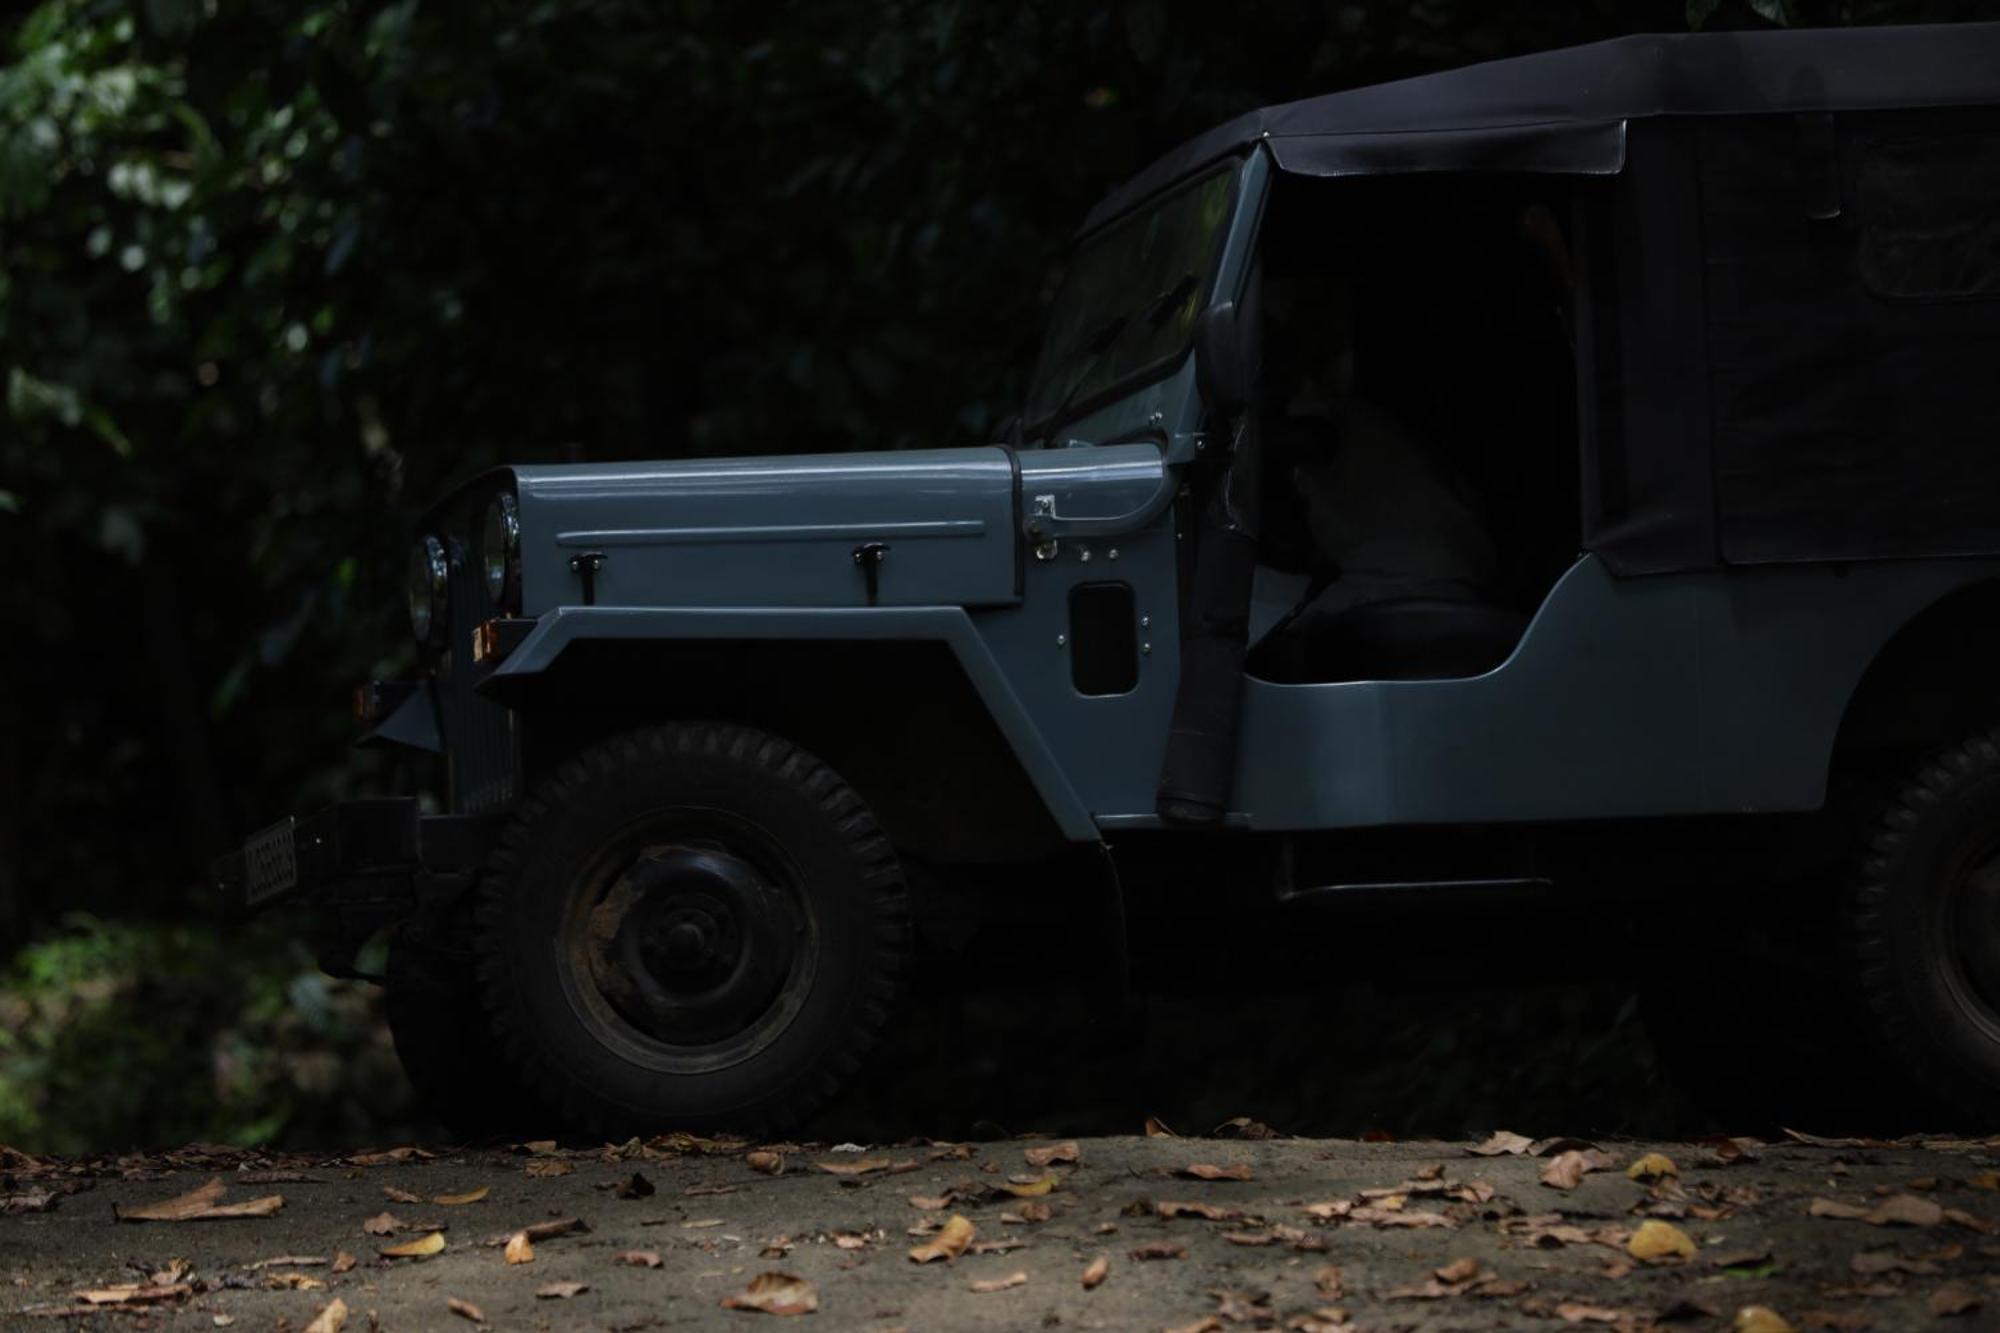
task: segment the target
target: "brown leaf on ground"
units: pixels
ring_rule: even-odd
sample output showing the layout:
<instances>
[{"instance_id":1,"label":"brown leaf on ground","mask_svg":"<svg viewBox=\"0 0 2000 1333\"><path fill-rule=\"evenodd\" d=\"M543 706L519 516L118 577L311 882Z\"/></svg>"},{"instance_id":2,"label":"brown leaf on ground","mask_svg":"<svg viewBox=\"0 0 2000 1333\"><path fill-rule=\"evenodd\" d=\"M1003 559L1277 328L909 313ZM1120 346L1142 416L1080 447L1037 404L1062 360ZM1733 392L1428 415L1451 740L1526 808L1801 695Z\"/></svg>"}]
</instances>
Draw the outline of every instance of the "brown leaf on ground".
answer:
<instances>
[{"instance_id":1,"label":"brown leaf on ground","mask_svg":"<svg viewBox=\"0 0 2000 1333\"><path fill-rule=\"evenodd\" d=\"M651 1197L656 1193L656 1188L651 1181L641 1173L635 1171L631 1176L618 1182L614 1189L614 1196L622 1200L633 1200Z\"/></svg>"},{"instance_id":2,"label":"brown leaf on ground","mask_svg":"<svg viewBox=\"0 0 2000 1333\"><path fill-rule=\"evenodd\" d=\"M515 1233L507 1242L504 1248L504 1260L506 1264L515 1265L533 1262L535 1257L534 1246L524 1231Z\"/></svg>"},{"instance_id":3,"label":"brown leaf on ground","mask_svg":"<svg viewBox=\"0 0 2000 1333\"><path fill-rule=\"evenodd\" d=\"M1629 1179L1643 1183L1647 1183L1678 1175L1678 1168L1672 1159L1661 1153L1653 1152L1642 1155L1627 1168L1626 1174Z\"/></svg>"},{"instance_id":4,"label":"brown leaf on ground","mask_svg":"<svg viewBox=\"0 0 2000 1333\"><path fill-rule=\"evenodd\" d=\"M1087 1265L1081 1276L1081 1285L1086 1290L1094 1289L1105 1281L1109 1272L1109 1259L1104 1256L1098 1256Z\"/></svg>"},{"instance_id":5,"label":"brown leaf on ground","mask_svg":"<svg viewBox=\"0 0 2000 1333\"><path fill-rule=\"evenodd\" d=\"M490 1187L482 1186L466 1192L433 1196L431 1203L443 1206L464 1206L484 1200L490 1193Z\"/></svg>"},{"instance_id":6,"label":"brown leaf on ground","mask_svg":"<svg viewBox=\"0 0 2000 1333\"><path fill-rule=\"evenodd\" d=\"M1750 1305L1738 1308L1732 1326L1733 1333L1794 1333L1793 1326L1774 1310L1760 1305Z\"/></svg>"},{"instance_id":7,"label":"brown leaf on ground","mask_svg":"<svg viewBox=\"0 0 2000 1333\"><path fill-rule=\"evenodd\" d=\"M571 1174L574 1168L571 1163L557 1158L544 1158L531 1159L524 1168L524 1174L530 1178L550 1178Z\"/></svg>"},{"instance_id":8,"label":"brown leaf on ground","mask_svg":"<svg viewBox=\"0 0 2000 1333\"><path fill-rule=\"evenodd\" d=\"M1928 1301L1929 1310L1936 1317L1949 1317L1967 1314L1977 1311L1983 1306L1983 1298L1979 1292L1962 1282L1951 1282L1934 1290Z\"/></svg>"},{"instance_id":9,"label":"brown leaf on ground","mask_svg":"<svg viewBox=\"0 0 2000 1333\"><path fill-rule=\"evenodd\" d=\"M853 1251L865 1248L868 1239L865 1234L851 1232L833 1232L830 1237L836 1248L846 1251Z\"/></svg>"},{"instance_id":10,"label":"brown leaf on ground","mask_svg":"<svg viewBox=\"0 0 2000 1333\"><path fill-rule=\"evenodd\" d=\"M1055 1188L1059 1178L1051 1175L1037 1178L1016 1177L1004 1182L996 1182L991 1188L997 1192L1003 1192L1018 1198L1033 1198L1047 1195Z\"/></svg>"},{"instance_id":11,"label":"brown leaf on ground","mask_svg":"<svg viewBox=\"0 0 2000 1333\"><path fill-rule=\"evenodd\" d=\"M1270 1126L1247 1116L1236 1116L1223 1122L1210 1131L1209 1137L1221 1139L1240 1139L1262 1141L1283 1137Z\"/></svg>"},{"instance_id":12,"label":"brown leaf on ground","mask_svg":"<svg viewBox=\"0 0 2000 1333\"><path fill-rule=\"evenodd\" d=\"M758 1150L746 1154L744 1161L750 1169L761 1174L774 1175L782 1174L784 1167L784 1158L781 1153L767 1150Z\"/></svg>"},{"instance_id":13,"label":"brown leaf on ground","mask_svg":"<svg viewBox=\"0 0 2000 1333\"><path fill-rule=\"evenodd\" d=\"M969 1283L969 1288L973 1293L990 1294L1025 1285L1028 1280L1027 1273L1018 1270L1001 1278L976 1280Z\"/></svg>"},{"instance_id":14,"label":"brown leaf on ground","mask_svg":"<svg viewBox=\"0 0 2000 1333\"><path fill-rule=\"evenodd\" d=\"M303 1273L287 1272L266 1275L263 1284L267 1290L324 1290L327 1284L319 1278Z\"/></svg>"},{"instance_id":15,"label":"brown leaf on ground","mask_svg":"<svg viewBox=\"0 0 2000 1333\"><path fill-rule=\"evenodd\" d=\"M280 1210L285 1202L282 1195L267 1196L229 1204L221 1203L224 1187L221 1177L213 1177L203 1186L174 1198L124 1211L113 1205L114 1218L120 1221L180 1221L262 1217L270 1216Z\"/></svg>"},{"instance_id":16,"label":"brown leaf on ground","mask_svg":"<svg viewBox=\"0 0 2000 1333\"><path fill-rule=\"evenodd\" d=\"M365 1151L348 1154L344 1160L350 1165L366 1167L402 1163L418 1160L427 1160L435 1158L437 1154L415 1146L403 1146L384 1150Z\"/></svg>"},{"instance_id":17,"label":"brown leaf on ground","mask_svg":"<svg viewBox=\"0 0 2000 1333\"><path fill-rule=\"evenodd\" d=\"M1346 1221L1382 1228L1416 1229L1423 1228L1448 1228L1456 1225L1450 1218L1440 1213L1418 1210L1371 1207L1357 1207L1346 1214Z\"/></svg>"},{"instance_id":18,"label":"brown leaf on ground","mask_svg":"<svg viewBox=\"0 0 2000 1333\"><path fill-rule=\"evenodd\" d=\"M424 1202L422 1197L412 1192L393 1186L386 1185L381 1188L384 1195L391 1203L415 1204Z\"/></svg>"},{"instance_id":19,"label":"brown leaf on ground","mask_svg":"<svg viewBox=\"0 0 2000 1333\"><path fill-rule=\"evenodd\" d=\"M138 1306L180 1301L193 1293L189 1284L178 1283L166 1286L148 1283L144 1284L119 1284L103 1288L80 1290L73 1293L75 1298L91 1306Z\"/></svg>"},{"instance_id":20,"label":"brown leaf on ground","mask_svg":"<svg viewBox=\"0 0 2000 1333\"><path fill-rule=\"evenodd\" d=\"M969 1246L967 1252L976 1255L1006 1253L1025 1248L1027 1243L1019 1239L1008 1237L995 1239L976 1241Z\"/></svg>"},{"instance_id":21,"label":"brown leaf on ground","mask_svg":"<svg viewBox=\"0 0 2000 1333\"><path fill-rule=\"evenodd\" d=\"M305 1328L304 1333L339 1333L345 1324L348 1313L348 1308L342 1299L336 1298L328 1303Z\"/></svg>"},{"instance_id":22,"label":"brown leaf on ground","mask_svg":"<svg viewBox=\"0 0 2000 1333\"><path fill-rule=\"evenodd\" d=\"M947 1189L944 1194L936 1196L908 1196L907 1201L910 1206L926 1212L940 1211L951 1206L957 1199L956 1191Z\"/></svg>"},{"instance_id":23,"label":"brown leaf on ground","mask_svg":"<svg viewBox=\"0 0 2000 1333\"><path fill-rule=\"evenodd\" d=\"M1698 1251L1694 1241L1684 1232L1670 1223L1654 1219L1646 1219L1635 1229L1626 1244L1626 1250L1633 1258L1648 1262L1672 1258L1690 1258Z\"/></svg>"},{"instance_id":24,"label":"brown leaf on ground","mask_svg":"<svg viewBox=\"0 0 2000 1333\"><path fill-rule=\"evenodd\" d=\"M1241 1210L1211 1203L1195 1201L1162 1201L1154 1206L1155 1214L1164 1219L1171 1219L1179 1216L1192 1215L1212 1221L1236 1220L1242 1216Z\"/></svg>"},{"instance_id":25,"label":"brown leaf on ground","mask_svg":"<svg viewBox=\"0 0 2000 1333\"><path fill-rule=\"evenodd\" d=\"M620 1253L616 1258L615 1262L626 1265L654 1269L662 1267L664 1261L657 1251L628 1250ZM791 1248L788 1243L782 1248L787 1251Z\"/></svg>"},{"instance_id":26,"label":"brown leaf on ground","mask_svg":"<svg viewBox=\"0 0 2000 1333\"><path fill-rule=\"evenodd\" d=\"M1957 1208L1944 1208L1942 1212L1943 1219L1985 1235L1991 1235L2000 1230L2000 1223Z\"/></svg>"},{"instance_id":27,"label":"brown leaf on ground","mask_svg":"<svg viewBox=\"0 0 2000 1333\"><path fill-rule=\"evenodd\" d=\"M1254 1178L1252 1167L1246 1163L1234 1163L1226 1166L1206 1163L1195 1163L1178 1168L1176 1174L1186 1177L1208 1181L1248 1181Z\"/></svg>"},{"instance_id":28,"label":"brown leaf on ground","mask_svg":"<svg viewBox=\"0 0 2000 1333\"><path fill-rule=\"evenodd\" d=\"M1462 1284L1478 1276L1480 1269L1478 1261L1470 1257L1462 1257L1434 1270L1434 1275L1439 1281L1449 1284Z\"/></svg>"},{"instance_id":29,"label":"brown leaf on ground","mask_svg":"<svg viewBox=\"0 0 2000 1333\"><path fill-rule=\"evenodd\" d=\"M812 1285L804 1279L792 1274L774 1270L761 1273L753 1278L743 1292L723 1298L721 1306L726 1309L752 1311L779 1316L792 1316L812 1313L818 1309L817 1294Z\"/></svg>"},{"instance_id":30,"label":"brown leaf on ground","mask_svg":"<svg viewBox=\"0 0 2000 1333\"><path fill-rule=\"evenodd\" d=\"M1563 1190L1574 1189L1586 1173L1608 1169L1615 1163L1609 1155L1594 1149L1570 1149L1557 1154L1544 1165L1539 1176L1541 1184Z\"/></svg>"},{"instance_id":31,"label":"brown leaf on ground","mask_svg":"<svg viewBox=\"0 0 2000 1333\"><path fill-rule=\"evenodd\" d=\"M1355 1205L1349 1199L1332 1201L1303 1205L1303 1210L1311 1216L1322 1221L1331 1221L1346 1218L1353 1210Z\"/></svg>"},{"instance_id":32,"label":"brown leaf on ground","mask_svg":"<svg viewBox=\"0 0 2000 1333\"><path fill-rule=\"evenodd\" d=\"M1534 1141L1525 1136L1505 1130L1498 1130L1482 1143L1470 1147L1467 1151L1478 1156L1523 1155L1528 1153Z\"/></svg>"},{"instance_id":33,"label":"brown leaf on ground","mask_svg":"<svg viewBox=\"0 0 2000 1333\"><path fill-rule=\"evenodd\" d=\"M330 1271L335 1274L342 1274L352 1270L356 1265L356 1259L352 1254L343 1250L337 1251L330 1267Z\"/></svg>"},{"instance_id":34,"label":"brown leaf on ground","mask_svg":"<svg viewBox=\"0 0 2000 1333\"><path fill-rule=\"evenodd\" d=\"M1222 1239L1227 1243L1251 1247L1260 1247L1275 1244L1280 1238L1272 1231L1232 1231L1222 1233Z\"/></svg>"},{"instance_id":35,"label":"brown leaf on ground","mask_svg":"<svg viewBox=\"0 0 2000 1333\"><path fill-rule=\"evenodd\" d=\"M1148 1116L1143 1125L1143 1137L1179 1137L1173 1131L1157 1118Z\"/></svg>"},{"instance_id":36,"label":"brown leaf on ground","mask_svg":"<svg viewBox=\"0 0 2000 1333\"><path fill-rule=\"evenodd\" d=\"M447 1307L450 1312L474 1323L485 1323L485 1315L477 1305L459 1298L453 1297L447 1299Z\"/></svg>"},{"instance_id":37,"label":"brown leaf on ground","mask_svg":"<svg viewBox=\"0 0 2000 1333\"><path fill-rule=\"evenodd\" d=\"M1860 1220L1879 1226L1896 1225L1918 1227L1934 1226L1946 1220L1946 1211L1933 1201L1906 1194L1898 1194L1885 1199L1872 1209L1823 1198L1815 1198L1809 1203L1809 1216L1846 1220Z\"/></svg>"},{"instance_id":38,"label":"brown leaf on ground","mask_svg":"<svg viewBox=\"0 0 2000 1333\"><path fill-rule=\"evenodd\" d=\"M1612 1324L1629 1321L1631 1317L1626 1311L1576 1302L1566 1302L1555 1306L1555 1314L1565 1322L1573 1324L1589 1322Z\"/></svg>"},{"instance_id":39,"label":"brown leaf on ground","mask_svg":"<svg viewBox=\"0 0 2000 1333\"><path fill-rule=\"evenodd\" d=\"M1028 1165L1039 1169L1058 1164L1077 1164L1080 1159L1079 1145L1074 1141L1065 1141L1056 1143L1023 1148L1023 1156Z\"/></svg>"},{"instance_id":40,"label":"brown leaf on ground","mask_svg":"<svg viewBox=\"0 0 2000 1333\"><path fill-rule=\"evenodd\" d=\"M30 1191L0 1196L0 1216L34 1212L47 1212L53 1210L61 1196L54 1190Z\"/></svg>"},{"instance_id":41,"label":"brown leaf on ground","mask_svg":"<svg viewBox=\"0 0 2000 1333\"><path fill-rule=\"evenodd\" d=\"M310 1267L324 1265L329 1261L323 1256L282 1255L256 1261L246 1266L249 1271L258 1271L279 1267ZM185 1262L177 1260L175 1262L185 1273ZM160 1275L154 1274L154 1280L158 1282Z\"/></svg>"},{"instance_id":42,"label":"brown leaf on ground","mask_svg":"<svg viewBox=\"0 0 2000 1333\"><path fill-rule=\"evenodd\" d=\"M954 1214L944 1225L937 1235L925 1244L911 1248L908 1253L912 1262L927 1263L941 1259L954 1260L963 1253L976 1236L976 1228L961 1215Z\"/></svg>"},{"instance_id":43,"label":"brown leaf on ground","mask_svg":"<svg viewBox=\"0 0 2000 1333\"><path fill-rule=\"evenodd\" d=\"M1886 1141L1852 1137L1836 1138L1818 1136L1788 1128L1781 1130L1789 1138L1799 1143L1817 1147L1850 1149L1861 1148L1887 1148L1893 1146Z\"/></svg>"},{"instance_id":44,"label":"brown leaf on ground","mask_svg":"<svg viewBox=\"0 0 2000 1333\"><path fill-rule=\"evenodd\" d=\"M819 1171L839 1176L859 1176L880 1171L887 1171L894 1163L890 1158L862 1158L851 1161L822 1161L815 1164Z\"/></svg>"},{"instance_id":45,"label":"brown leaf on ground","mask_svg":"<svg viewBox=\"0 0 2000 1333\"><path fill-rule=\"evenodd\" d=\"M1209 1315L1188 1324L1171 1326L1162 1330L1162 1333L1220 1333L1224 1326L1217 1316Z\"/></svg>"},{"instance_id":46,"label":"brown leaf on ground","mask_svg":"<svg viewBox=\"0 0 2000 1333\"><path fill-rule=\"evenodd\" d=\"M1028 1224L1047 1222L1053 1215L1052 1210L1048 1204L1031 1200L1018 1205L1014 1209L1001 1213L1000 1218L1003 1223Z\"/></svg>"},{"instance_id":47,"label":"brown leaf on ground","mask_svg":"<svg viewBox=\"0 0 2000 1333\"><path fill-rule=\"evenodd\" d=\"M519 1230L532 1242L541 1242L572 1233L587 1233L591 1228L578 1217L567 1217L529 1225ZM488 1245L499 1246L509 1242L512 1232L489 1240Z\"/></svg>"},{"instance_id":48,"label":"brown leaf on ground","mask_svg":"<svg viewBox=\"0 0 2000 1333\"><path fill-rule=\"evenodd\" d=\"M1165 1240L1155 1240L1143 1244L1128 1251L1128 1257L1134 1261L1173 1260L1186 1259L1187 1247L1182 1243Z\"/></svg>"},{"instance_id":49,"label":"brown leaf on ground","mask_svg":"<svg viewBox=\"0 0 2000 1333\"><path fill-rule=\"evenodd\" d=\"M362 1228L365 1234L384 1236L393 1234L403 1226L393 1215L385 1211L364 1221Z\"/></svg>"},{"instance_id":50,"label":"brown leaf on ground","mask_svg":"<svg viewBox=\"0 0 2000 1333\"><path fill-rule=\"evenodd\" d=\"M589 1290L589 1284L581 1282L570 1281L545 1284L536 1290L535 1295L537 1299L569 1299Z\"/></svg>"},{"instance_id":51,"label":"brown leaf on ground","mask_svg":"<svg viewBox=\"0 0 2000 1333\"><path fill-rule=\"evenodd\" d=\"M403 1244L381 1248L378 1252L385 1258L425 1258L436 1254L446 1249L446 1242L441 1233L434 1231L425 1236Z\"/></svg>"}]
</instances>

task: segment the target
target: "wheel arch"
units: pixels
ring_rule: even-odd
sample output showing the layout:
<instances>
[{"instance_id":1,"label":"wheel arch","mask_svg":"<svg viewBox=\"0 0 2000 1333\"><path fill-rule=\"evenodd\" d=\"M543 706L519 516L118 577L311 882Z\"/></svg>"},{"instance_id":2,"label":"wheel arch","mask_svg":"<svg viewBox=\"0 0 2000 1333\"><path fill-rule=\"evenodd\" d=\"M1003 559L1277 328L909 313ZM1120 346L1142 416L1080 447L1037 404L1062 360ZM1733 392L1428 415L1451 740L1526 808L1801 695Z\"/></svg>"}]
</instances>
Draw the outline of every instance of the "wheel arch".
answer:
<instances>
[{"instance_id":1,"label":"wheel arch","mask_svg":"<svg viewBox=\"0 0 2000 1333\"><path fill-rule=\"evenodd\" d=\"M1909 759L2000 720L2000 578L1985 578L1948 591L1911 617L1879 648L1851 693L1835 736L1834 765Z\"/></svg>"},{"instance_id":2,"label":"wheel arch","mask_svg":"<svg viewBox=\"0 0 2000 1333\"><path fill-rule=\"evenodd\" d=\"M678 612L564 611L546 619L492 675L483 688L518 713L528 778L586 745L618 731L679 718L742 723L778 734L818 754L863 794L900 852L924 860L1016 861L1044 856L1064 845L1098 838L1094 824L967 618L955 608L890 608L874 612Z\"/></svg>"}]
</instances>

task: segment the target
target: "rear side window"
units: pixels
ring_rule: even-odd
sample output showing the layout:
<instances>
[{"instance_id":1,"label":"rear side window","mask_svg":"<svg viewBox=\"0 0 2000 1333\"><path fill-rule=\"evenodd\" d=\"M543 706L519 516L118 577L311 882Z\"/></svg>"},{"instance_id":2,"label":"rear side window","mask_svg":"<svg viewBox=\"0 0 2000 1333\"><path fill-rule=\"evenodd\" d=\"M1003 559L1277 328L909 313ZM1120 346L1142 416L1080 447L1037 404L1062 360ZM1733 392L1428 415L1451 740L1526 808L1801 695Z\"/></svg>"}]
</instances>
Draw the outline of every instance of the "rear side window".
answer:
<instances>
[{"instance_id":1,"label":"rear side window","mask_svg":"<svg viewBox=\"0 0 2000 1333\"><path fill-rule=\"evenodd\" d=\"M1858 135L1854 141L1854 201L1858 225L1856 262L1863 284L1873 296L1903 300L1957 300L2000 296L2000 133L1985 131L1927 135Z\"/></svg>"}]
</instances>

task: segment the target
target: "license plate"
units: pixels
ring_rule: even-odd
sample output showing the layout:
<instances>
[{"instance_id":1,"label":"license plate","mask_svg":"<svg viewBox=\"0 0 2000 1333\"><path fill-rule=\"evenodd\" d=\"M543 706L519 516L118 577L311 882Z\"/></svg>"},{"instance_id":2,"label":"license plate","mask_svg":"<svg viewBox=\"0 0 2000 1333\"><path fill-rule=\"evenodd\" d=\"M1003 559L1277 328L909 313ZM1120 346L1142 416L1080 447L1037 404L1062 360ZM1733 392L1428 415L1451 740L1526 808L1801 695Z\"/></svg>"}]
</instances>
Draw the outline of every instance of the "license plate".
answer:
<instances>
[{"instance_id":1,"label":"license plate","mask_svg":"<svg viewBox=\"0 0 2000 1333\"><path fill-rule=\"evenodd\" d=\"M295 819L289 817L253 836L244 846L245 876L244 905L252 906L287 893L298 884L298 870L295 849Z\"/></svg>"}]
</instances>

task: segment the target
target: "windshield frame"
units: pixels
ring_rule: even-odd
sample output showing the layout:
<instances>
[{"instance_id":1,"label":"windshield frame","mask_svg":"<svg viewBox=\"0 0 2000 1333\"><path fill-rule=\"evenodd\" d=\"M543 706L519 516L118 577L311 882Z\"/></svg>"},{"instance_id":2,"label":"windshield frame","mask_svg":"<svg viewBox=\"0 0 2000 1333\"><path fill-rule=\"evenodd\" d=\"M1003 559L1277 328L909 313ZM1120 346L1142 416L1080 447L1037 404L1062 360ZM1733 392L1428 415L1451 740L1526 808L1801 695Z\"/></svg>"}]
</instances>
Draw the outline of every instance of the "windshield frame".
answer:
<instances>
[{"instance_id":1,"label":"windshield frame","mask_svg":"<svg viewBox=\"0 0 2000 1333\"><path fill-rule=\"evenodd\" d=\"M1083 396L1074 396L1074 385L1064 390L1065 397L1043 409L1038 401L1044 378L1057 370L1050 362L1050 343L1065 297L1080 270L1080 261L1095 248L1116 240L1118 233L1195 194L1217 178L1229 181L1226 207L1212 228L1209 251L1195 277L1195 319L1214 302L1216 285L1244 194L1243 168L1248 154L1232 154L1184 177L1078 239L1048 317L1042 345L1023 402L1024 435L1051 439L1059 428L1174 372L1185 360L1191 349L1194 319L1171 349L1134 367ZM1101 327L1117 317L1140 318L1146 302L1160 293L1125 293L1132 304L1120 311L1105 311L1100 319L1082 324L1084 328ZM1074 376L1097 354L1082 341L1069 349L1062 365ZM1123 337L1131 329L1122 326L1113 337ZM1040 417L1028 414L1042 409Z\"/></svg>"}]
</instances>

